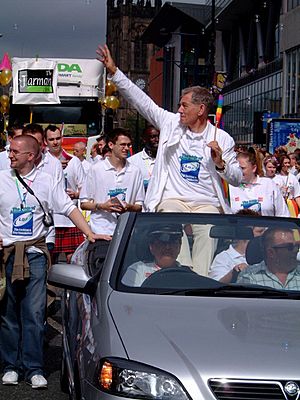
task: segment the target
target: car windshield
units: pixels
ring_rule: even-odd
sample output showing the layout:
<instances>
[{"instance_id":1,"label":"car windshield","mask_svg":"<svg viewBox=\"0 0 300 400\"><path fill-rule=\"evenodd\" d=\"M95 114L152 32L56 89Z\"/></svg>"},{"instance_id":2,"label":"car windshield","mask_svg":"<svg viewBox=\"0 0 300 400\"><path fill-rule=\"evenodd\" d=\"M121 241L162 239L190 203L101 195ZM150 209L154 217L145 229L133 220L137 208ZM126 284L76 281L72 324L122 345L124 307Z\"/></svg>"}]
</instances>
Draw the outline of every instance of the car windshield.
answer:
<instances>
[{"instance_id":1,"label":"car windshield","mask_svg":"<svg viewBox=\"0 0 300 400\"><path fill-rule=\"evenodd\" d=\"M250 215L182 214L175 213L142 213L136 215L134 224L126 239L127 243L120 257L120 262L116 280L116 289L121 291L154 294L230 296L246 297L265 296L270 298L287 297L299 298L300 292L300 255L299 251L300 235L300 225L297 219L262 217Z\"/></svg>"}]
</instances>

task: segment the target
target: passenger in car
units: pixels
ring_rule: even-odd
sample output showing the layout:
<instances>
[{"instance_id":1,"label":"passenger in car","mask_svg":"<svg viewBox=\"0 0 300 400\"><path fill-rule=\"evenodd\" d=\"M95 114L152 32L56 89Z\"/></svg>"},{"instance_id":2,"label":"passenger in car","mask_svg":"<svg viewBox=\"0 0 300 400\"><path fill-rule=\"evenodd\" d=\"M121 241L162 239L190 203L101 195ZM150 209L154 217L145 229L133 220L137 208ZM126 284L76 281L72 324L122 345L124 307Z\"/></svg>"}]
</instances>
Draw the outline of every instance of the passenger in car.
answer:
<instances>
[{"instance_id":1,"label":"passenger in car","mask_svg":"<svg viewBox=\"0 0 300 400\"><path fill-rule=\"evenodd\" d=\"M155 272L163 268L181 267L181 264L176 260L179 254L182 242L183 230L181 224L171 224L167 225L156 225L151 227L148 232L148 245L150 252L154 259L151 262L139 261L129 266L122 279L122 283L128 286L132 286L136 287L141 286L146 279Z\"/></svg>"},{"instance_id":2,"label":"passenger in car","mask_svg":"<svg viewBox=\"0 0 300 400\"><path fill-rule=\"evenodd\" d=\"M234 274L234 270L237 274L247 268L248 266L246 258L246 249L250 240L233 240L232 244L230 244L229 248L223 251L216 255L210 268L208 276L211 278L218 280L225 283L229 283L233 281ZM237 212L236 215L255 216L259 216L260 214L254 210L248 209L242 209ZM256 226L252 228L254 237L259 236L263 234L265 228Z\"/></svg>"},{"instance_id":3,"label":"passenger in car","mask_svg":"<svg viewBox=\"0 0 300 400\"><path fill-rule=\"evenodd\" d=\"M254 284L266 286L278 289L300 290L300 267L297 261L297 255L299 248L299 243L295 241L293 230L289 229L270 228L265 231L262 237L263 241L264 260L258 264L250 266L240 274L237 281L244 284Z\"/></svg>"},{"instance_id":4,"label":"passenger in car","mask_svg":"<svg viewBox=\"0 0 300 400\"><path fill-rule=\"evenodd\" d=\"M248 242L248 240L236 240L230 245L228 249L223 251L216 256L210 268L208 276L213 279L215 279L225 283L231 282L233 274L232 275L233 270L239 272L245 269L248 265L246 262L245 253Z\"/></svg>"}]
</instances>

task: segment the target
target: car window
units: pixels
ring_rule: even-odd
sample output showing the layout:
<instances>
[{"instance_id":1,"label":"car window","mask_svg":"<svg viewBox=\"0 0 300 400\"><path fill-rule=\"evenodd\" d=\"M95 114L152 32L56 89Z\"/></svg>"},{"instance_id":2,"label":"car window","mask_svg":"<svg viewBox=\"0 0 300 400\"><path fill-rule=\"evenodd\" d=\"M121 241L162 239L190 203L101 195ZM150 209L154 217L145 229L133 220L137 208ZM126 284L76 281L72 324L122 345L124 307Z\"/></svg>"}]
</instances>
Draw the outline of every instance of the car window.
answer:
<instances>
[{"instance_id":1,"label":"car window","mask_svg":"<svg viewBox=\"0 0 300 400\"><path fill-rule=\"evenodd\" d=\"M263 287L288 292L300 291L300 255L299 250L300 236L298 223L296 219L218 215L201 215L162 213L154 215L141 214L137 219L132 231L119 269L118 280L118 289L125 291L137 291L143 293L157 293L161 291L170 291L194 289L209 290L227 286L245 289Z\"/></svg>"}]
</instances>

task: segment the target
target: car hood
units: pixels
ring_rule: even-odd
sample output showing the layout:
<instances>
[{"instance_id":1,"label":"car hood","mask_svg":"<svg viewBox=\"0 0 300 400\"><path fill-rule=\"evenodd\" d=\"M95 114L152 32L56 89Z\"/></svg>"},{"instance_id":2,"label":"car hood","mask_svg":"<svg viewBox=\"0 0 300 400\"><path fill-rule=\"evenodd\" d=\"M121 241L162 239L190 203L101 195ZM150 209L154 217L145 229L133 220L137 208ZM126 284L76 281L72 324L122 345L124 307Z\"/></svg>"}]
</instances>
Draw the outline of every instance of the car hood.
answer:
<instances>
[{"instance_id":1,"label":"car hood","mask_svg":"<svg viewBox=\"0 0 300 400\"><path fill-rule=\"evenodd\" d=\"M142 362L170 372L178 376L178 371L187 376L197 374L206 380L212 378L291 379L297 379L300 355L300 323L299 302L294 300L194 297L138 294L134 293L123 293L114 291L109 298L108 305L115 324L130 360Z\"/></svg>"}]
</instances>

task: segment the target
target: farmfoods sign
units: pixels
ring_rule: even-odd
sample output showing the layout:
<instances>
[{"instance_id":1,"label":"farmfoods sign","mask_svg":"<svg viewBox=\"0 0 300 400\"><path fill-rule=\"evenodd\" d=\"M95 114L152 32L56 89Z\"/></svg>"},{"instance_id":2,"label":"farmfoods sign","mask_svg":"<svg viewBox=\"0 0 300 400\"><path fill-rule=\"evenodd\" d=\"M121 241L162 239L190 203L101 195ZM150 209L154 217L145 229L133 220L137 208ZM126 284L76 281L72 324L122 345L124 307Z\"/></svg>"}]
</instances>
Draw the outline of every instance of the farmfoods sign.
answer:
<instances>
[{"instance_id":1,"label":"farmfoods sign","mask_svg":"<svg viewBox=\"0 0 300 400\"><path fill-rule=\"evenodd\" d=\"M42 59L41 58L35 59L30 59L12 58L13 74L13 104L56 104L60 103L59 97L57 91L57 87L58 71L57 64L54 60Z\"/></svg>"},{"instance_id":2,"label":"farmfoods sign","mask_svg":"<svg viewBox=\"0 0 300 400\"><path fill-rule=\"evenodd\" d=\"M44 69L38 70L33 70L28 69L24 70L20 70L18 73L18 87L19 93L53 93L53 70L49 69L43 70Z\"/></svg>"}]
</instances>

